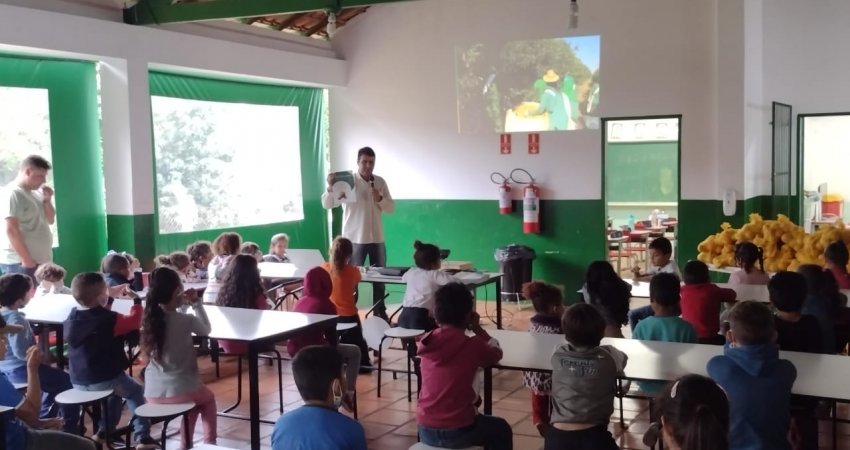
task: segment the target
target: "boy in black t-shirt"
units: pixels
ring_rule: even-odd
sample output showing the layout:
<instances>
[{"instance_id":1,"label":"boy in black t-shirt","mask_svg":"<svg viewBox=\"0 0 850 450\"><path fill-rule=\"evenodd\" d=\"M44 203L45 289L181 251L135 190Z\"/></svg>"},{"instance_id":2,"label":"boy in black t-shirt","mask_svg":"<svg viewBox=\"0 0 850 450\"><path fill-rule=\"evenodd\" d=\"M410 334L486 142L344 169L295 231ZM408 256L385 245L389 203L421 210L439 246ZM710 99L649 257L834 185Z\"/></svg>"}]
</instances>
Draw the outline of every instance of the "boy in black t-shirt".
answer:
<instances>
[{"instance_id":1,"label":"boy in black t-shirt","mask_svg":"<svg viewBox=\"0 0 850 450\"><path fill-rule=\"evenodd\" d=\"M777 343L780 350L816 353L823 353L824 345L820 324L815 316L801 314L807 291L806 279L801 275L795 272L779 272L769 281L768 286L770 300L776 311L774 318L777 336ZM815 411L818 402L811 399L792 396L791 403L792 425L792 443L795 449L818 449L818 426Z\"/></svg>"}]
</instances>

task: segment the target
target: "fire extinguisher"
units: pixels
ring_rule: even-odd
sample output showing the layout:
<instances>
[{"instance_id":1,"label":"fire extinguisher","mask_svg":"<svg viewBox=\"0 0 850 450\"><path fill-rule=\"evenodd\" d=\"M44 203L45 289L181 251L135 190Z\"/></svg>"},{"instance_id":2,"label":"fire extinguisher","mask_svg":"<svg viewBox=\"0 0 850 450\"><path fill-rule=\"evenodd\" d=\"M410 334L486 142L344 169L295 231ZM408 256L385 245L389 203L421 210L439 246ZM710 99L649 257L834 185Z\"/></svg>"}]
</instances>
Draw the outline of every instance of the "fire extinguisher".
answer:
<instances>
[{"instance_id":1,"label":"fire extinguisher","mask_svg":"<svg viewBox=\"0 0 850 450\"><path fill-rule=\"evenodd\" d=\"M539 213L540 205L539 201L540 195L540 188L534 184L534 179L529 172L523 169L517 168L512 171L510 175L510 180L516 183L527 184L523 190L523 232L527 234L540 233ZM528 180L528 182L518 181L516 177L517 173L524 173Z\"/></svg>"},{"instance_id":2,"label":"fire extinguisher","mask_svg":"<svg viewBox=\"0 0 850 450\"><path fill-rule=\"evenodd\" d=\"M524 187L523 206L523 232L527 234L540 233L539 212L539 205L540 189L533 182Z\"/></svg>"},{"instance_id":3,"label":"fire extinguisher","mask_svg":"<svg viewBox=\"0 0 850 450\"><path fill-rule=\"evenodd\" d=\"M512 189L509 183L509 179L497 172L491 173L491 181L496 184L499 184L499 210L500 214L509 214L513 212L512 195ZM497 180L501 177L501 181Z\"/></svg>"}]
</instances>

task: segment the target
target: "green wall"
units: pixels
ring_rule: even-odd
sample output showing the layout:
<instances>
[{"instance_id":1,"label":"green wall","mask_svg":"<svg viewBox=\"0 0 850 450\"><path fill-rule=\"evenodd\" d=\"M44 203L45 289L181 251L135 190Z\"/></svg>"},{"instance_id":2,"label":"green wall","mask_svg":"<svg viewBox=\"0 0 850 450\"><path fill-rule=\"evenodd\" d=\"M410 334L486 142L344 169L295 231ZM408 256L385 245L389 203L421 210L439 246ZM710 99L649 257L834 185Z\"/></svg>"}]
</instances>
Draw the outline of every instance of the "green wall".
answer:
<instances>
[{"instance_id":1,"label":"green wall","mask_svg":"<svg viewBox=\"0 0 850 450\"><path fill-rule=\"evenodd\" d=\"M106 251L106 228L102 162L97 99L96 68L94 63L88 62L27 58L0 55L0 86L6 86L47 89L50 113L50 132L59 242L60 246L54 249L54 260L66 268L70 277L79 272L96 269L102 256Z\"/></svg>"},{"instance_id":2,"label":"green wall","mask_svg":"<svg viewBox=\"0 0 850 450\"><path fill-rule=\"evenodd\" d=\"M536 251L537 257L533 265L533 278L565 286L568 300L574 299L570 292L580 287L585 268L592 261L605 257L604 208L601 200L541 200L541 233L537 235L525 235L522 231L521 202L515 202L513 214L500 216L496 200L436 200L396 200L395 213L384 216L389 265L412 265L413 243L416 238L451 250L450 260L469 260L479 269L496 270L499 264L494 260L494 250L498 247L515 243L529 246ZM491 288L487 298L495 298Z\"/></svg>"}]
</instances>

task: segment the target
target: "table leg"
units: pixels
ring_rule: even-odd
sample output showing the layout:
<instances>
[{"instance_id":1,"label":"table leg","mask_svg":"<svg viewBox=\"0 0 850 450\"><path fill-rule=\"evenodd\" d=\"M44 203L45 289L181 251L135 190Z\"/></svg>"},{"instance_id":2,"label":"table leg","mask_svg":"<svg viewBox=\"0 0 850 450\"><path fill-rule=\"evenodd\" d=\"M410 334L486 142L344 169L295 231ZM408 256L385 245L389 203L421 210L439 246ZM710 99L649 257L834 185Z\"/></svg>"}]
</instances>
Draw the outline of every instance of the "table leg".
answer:
<instances>
[{"instance_id":1,"label":"table leg","mask_svg":"<svg viewBox=\"0 0 850 450\"><path fill-rule=\"evenodd\" d=\"M56 364L59 369L63 369L65 365L64 354L64 344L63 325L56 326Z\"/></svg>"},{"instance_id":2,"label":"table leg","mask_svg":"<svg viewBox=\"0 0 850 450\"><path fill-rule=\"evenodd\" d=\"M495 280L496 300L496 323L497 329L502 329L502 294L501 277L497 277Z\"/></svg>"},{"instance_id":3,"label":"table leg","mask_svg":"<svg viewBox=\"0 0 850 450\"><path fill-rule=\"evenodd\" d=\"M259 374L258 365L258 344L253 341L250 341L248 347L249 390L249 412L250 422L251 450L260 450L260 423L259 404L258 381Z\"/></svg>"},{"instance_id":4,"label":"table leg","mask_svg":"<svg viewBox=\"0 0 850 450\"><path fill-rule=\"evenodd\" d=\"M327 325L324 329L324 333L329 345L336 346L338 342L338 333L336 329L337 323L338 323L338 319L333 321L330 325Z\"/></svg>"},{"instance_id":5,"label":"table leg","mask_svg":"<svg viewBox=\"0 0 850 450\"><path fill-rule=\"evenodd\" d=\"M485 415L492 415L492 387L493 383L492 376L492 367L484 368L483 407L483 411Z\"/></svg>"}]
</instances>

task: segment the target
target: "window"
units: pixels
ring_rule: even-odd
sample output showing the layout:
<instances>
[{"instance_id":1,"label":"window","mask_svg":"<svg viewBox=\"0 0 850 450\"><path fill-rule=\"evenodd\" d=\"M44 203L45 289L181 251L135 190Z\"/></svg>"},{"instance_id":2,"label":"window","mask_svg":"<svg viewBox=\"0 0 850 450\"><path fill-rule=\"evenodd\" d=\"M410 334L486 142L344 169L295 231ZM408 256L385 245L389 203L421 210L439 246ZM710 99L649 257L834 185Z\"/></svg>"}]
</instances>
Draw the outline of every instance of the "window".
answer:
<instances>
[{"instance_id":1,"label":"window","mask_svg":"<svg viewBox=\"0 0 850 450\"><path fill-rule=\"evenodd\" d=\"M50 120L48 96L48 90L40 88L25 88L0 86L0 154L0 186L6 186L14 181L18 173L21 161L28 156L33 154L41 156L50 161L52 160L50 133ZM55 222L52 227L54 248L58 246L58 236ZM49 171L46 184L53 186L53 171Z\"/></svg>"},{"instance_id":2,"label":"window","mask_svg":"<svg viewBox=\"0 0 850 450\"><path fill-rule=\"evenodd\" d=\"M215 102L156 96L151 96L152 103L159 224L159 231L164 234L256 225L300 220L304 219L300 158L299 107Z\"/></svg>"}]
</instances>

